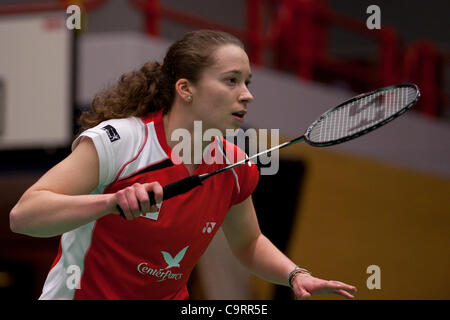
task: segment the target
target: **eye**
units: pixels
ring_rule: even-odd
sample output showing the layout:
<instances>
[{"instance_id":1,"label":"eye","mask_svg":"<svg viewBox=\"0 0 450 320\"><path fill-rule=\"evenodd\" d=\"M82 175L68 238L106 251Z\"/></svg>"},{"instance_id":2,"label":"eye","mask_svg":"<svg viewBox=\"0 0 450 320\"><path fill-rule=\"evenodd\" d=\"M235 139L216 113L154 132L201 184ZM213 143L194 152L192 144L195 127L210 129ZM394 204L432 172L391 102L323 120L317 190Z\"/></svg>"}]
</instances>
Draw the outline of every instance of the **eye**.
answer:
<instances>
[{"instance_id":1,"label":"eye","mask_svg":"<svg viewBox=\"0 0 450 320\"><path fill-rule=\"evenodd\" d=\"M228 78L225 80L228 84L235 85L237 82L237 78L235 77L230 77L232 78Z\"/></svg>"},{"instance_id":2,"label":"eye","mask_svg":"<svg viewBox=\"0 0 450 320\"><path fill-rule=\"evenodd\" d=\"M250 87L251 81L246 81L245 84L248 89L249 85Z\"/></svg>"}]
</instances>

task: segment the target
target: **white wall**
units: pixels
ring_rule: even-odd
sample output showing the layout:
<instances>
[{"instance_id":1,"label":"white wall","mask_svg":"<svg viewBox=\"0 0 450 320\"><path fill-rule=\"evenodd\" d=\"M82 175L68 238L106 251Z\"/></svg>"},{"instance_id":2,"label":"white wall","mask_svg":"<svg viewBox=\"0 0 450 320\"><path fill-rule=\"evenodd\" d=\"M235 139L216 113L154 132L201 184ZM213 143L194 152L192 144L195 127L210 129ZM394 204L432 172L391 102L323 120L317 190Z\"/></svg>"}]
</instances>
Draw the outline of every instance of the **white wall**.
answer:
<instances>
[{"instance_id":1,"label":"white wall","mask_svg":"<svg viewBox=\"0 0 450 320\"><path fill-rule=\"evenodd\" d=\"M21 16L8 16L0 18L0 78L4 84L4 94L0 112L0 122L3 127L0 136L0 149L59 147L66 146L70 141L72 134L71 68L72 42L72 36L65 26L65 16L59 14Z\"/></svg>"}]
</instances>

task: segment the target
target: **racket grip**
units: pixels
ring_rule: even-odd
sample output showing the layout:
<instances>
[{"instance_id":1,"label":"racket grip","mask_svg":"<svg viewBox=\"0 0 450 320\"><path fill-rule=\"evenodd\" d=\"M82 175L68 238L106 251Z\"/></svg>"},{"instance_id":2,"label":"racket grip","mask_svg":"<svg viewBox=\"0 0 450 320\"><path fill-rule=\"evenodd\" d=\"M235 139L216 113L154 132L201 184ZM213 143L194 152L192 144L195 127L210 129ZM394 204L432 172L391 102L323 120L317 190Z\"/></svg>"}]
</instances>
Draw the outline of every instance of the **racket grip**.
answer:
<instances>
[{"instance_id":1,"label":"racket grip","mask_svg":"<svg viewBox=\"0 0 450 320\"><path fill-rule=\"evenodd\" d=\"M175 196L185 193L202 184L202 180L199 175L193 175L188 177L187 177L169 184L163 187L163 200L167 200ZM150 192L149 195L153 193L154 192ZM153 202L154 200L154 194L153 196Z\"/></svg>"},{"instance_id":2,"label":"racket grip","mask_svg":"<svg viewBox=\"0 0 450 320\"><path fill-rule=\"evenodd\" d=\"M167 200L175 196L185 193L202 184L202 180L199 175L193 175L188 177L187 177L169 184L163 187L163 200ZM149 195L150 205L157 204L153 192L149 192L148 195ZM125 217L123 210L117 204L117 208L120 213L120 216Z\"/></svg>"}]
</instances>

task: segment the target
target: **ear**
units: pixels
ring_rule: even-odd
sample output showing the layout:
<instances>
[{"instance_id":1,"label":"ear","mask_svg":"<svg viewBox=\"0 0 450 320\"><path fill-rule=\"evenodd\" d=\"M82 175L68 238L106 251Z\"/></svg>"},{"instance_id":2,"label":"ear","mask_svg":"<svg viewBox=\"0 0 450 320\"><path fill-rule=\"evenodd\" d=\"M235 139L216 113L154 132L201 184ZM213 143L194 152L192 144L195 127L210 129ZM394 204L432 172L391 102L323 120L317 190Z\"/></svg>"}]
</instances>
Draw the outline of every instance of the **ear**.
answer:
<instances>
[{"instance_id":1,"label":"ear","mask_svg":"<svg viewBox=\"0 0 450 320\"><path fill-rule=\"evenodd\" d=\"M188 102L190 96L192 100L192 96L195 90L194 90L193 86L190 81L184 78L180 78L175 84L175 89L179 97L184 101Z\"/></svg>"}]
</instances>

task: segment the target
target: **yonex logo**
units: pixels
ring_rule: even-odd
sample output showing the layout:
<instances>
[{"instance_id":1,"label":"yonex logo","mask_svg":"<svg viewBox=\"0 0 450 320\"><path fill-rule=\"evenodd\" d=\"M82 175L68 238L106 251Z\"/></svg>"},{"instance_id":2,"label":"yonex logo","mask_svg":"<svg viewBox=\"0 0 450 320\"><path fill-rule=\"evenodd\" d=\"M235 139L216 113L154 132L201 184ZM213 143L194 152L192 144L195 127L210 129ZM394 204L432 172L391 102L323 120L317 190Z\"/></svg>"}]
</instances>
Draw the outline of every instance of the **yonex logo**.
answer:
<instances>
[{"instance_id":1,"label":"yonex logo","mask_svg":"<svg viewBox=\"0 0 450 320\"><path fill-rule=\"evenodd\" d=\"M204 227L203 226L202 233L206 233L210 234L214 228L216 224L216 222L206 222L206 224Z\"/></svg>"}]
</instances>

